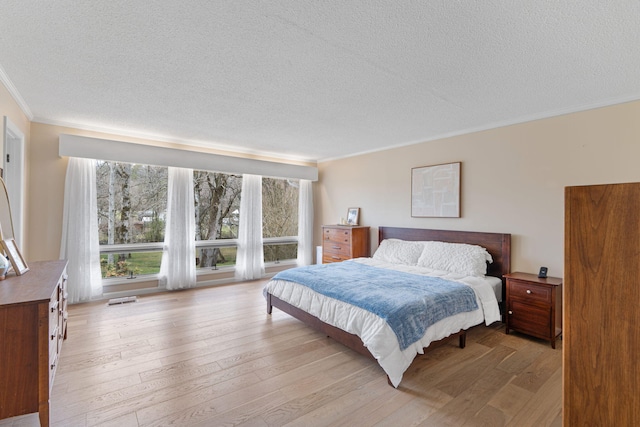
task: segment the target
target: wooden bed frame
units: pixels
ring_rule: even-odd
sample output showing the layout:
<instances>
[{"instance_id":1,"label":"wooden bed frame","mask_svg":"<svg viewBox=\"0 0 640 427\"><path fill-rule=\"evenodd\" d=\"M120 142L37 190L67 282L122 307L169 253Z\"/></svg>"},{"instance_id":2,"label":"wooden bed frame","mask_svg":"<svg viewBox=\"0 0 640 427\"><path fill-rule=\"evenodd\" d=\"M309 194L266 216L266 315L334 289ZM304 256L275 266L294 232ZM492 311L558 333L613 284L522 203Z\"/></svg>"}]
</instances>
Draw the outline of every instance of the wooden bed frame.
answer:
<instances>
[{"instance_id":1,"label":"wooden bed frame","mask_svg":"<svg viewBox=\"0 0 640 427\"><path fill-rule=\"evenodd\" d=\"M505 293L505 287L503 275L510 272L511 234L458 231L389 227L379 227L379 241L390 238L413 241L440 241L454 243L464 243L482 246L492 255L493 263L488 266L487 275L500 278L503 283L503 297ZM347 332L324 322L312 315L272 295L267 293L267 313L272 314L272 307L278 308L355 351L370 358L375 359L358 336ZM462 330L439 341L432 342L428 348L433 348L456 337L459 337L459 348L465 348L466 331Z\"/></svg>"}]
</instances>

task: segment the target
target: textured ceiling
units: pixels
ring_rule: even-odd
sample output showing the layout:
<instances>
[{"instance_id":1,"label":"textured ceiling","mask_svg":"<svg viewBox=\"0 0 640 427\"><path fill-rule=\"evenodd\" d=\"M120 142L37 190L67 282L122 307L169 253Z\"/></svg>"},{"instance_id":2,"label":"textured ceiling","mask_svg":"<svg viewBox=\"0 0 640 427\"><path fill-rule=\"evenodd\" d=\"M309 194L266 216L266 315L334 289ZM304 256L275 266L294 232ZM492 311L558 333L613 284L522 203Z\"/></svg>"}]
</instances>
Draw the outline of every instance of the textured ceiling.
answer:
<instances>
[{"instance_id":1,"label":"textured ceiling","mask_svg":"<svg viewBox=\"0 0 640 427\"><path fill-rule=\"evenodd\" d=\"M72 126L302 160L324 160L605 105L640 99L640 0L459 1L354 1L158 0L152 1L2 0L0 18L0 75L34 121Z\"/></svg>"}]
</instances>

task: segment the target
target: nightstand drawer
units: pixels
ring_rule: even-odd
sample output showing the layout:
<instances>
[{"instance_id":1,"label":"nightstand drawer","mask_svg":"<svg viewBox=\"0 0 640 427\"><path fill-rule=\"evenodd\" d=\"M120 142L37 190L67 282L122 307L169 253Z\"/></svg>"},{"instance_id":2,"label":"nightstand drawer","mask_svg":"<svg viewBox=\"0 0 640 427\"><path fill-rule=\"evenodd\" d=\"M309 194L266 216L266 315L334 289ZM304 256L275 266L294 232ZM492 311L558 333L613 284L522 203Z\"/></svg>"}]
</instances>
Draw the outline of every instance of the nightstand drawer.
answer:
<instances>
[{"instance_id":1,"label":"nightstand drawer","mask_svg":"<svg viewBox=\"0 0 640 427\"><path fill-rule=\"evenodd\" d=\"M534 306L518 301L512 300L508 308L509 323L511 328L525 333L543 338L548 338L551 330L551 309Z\"/></svg>"},{"instance_id":2,"label":"nightstand drawer","mask_svg":"<svg viewBox=\"0 0 640 427\"><path fill-rule=\"evenodd\" d=\"M552 290L548 287L540 286L529 283L510 280L509 283L509 293L511 298L520 298L527 301L546 303L551 303Z\"/></svg>"}]
</instances>

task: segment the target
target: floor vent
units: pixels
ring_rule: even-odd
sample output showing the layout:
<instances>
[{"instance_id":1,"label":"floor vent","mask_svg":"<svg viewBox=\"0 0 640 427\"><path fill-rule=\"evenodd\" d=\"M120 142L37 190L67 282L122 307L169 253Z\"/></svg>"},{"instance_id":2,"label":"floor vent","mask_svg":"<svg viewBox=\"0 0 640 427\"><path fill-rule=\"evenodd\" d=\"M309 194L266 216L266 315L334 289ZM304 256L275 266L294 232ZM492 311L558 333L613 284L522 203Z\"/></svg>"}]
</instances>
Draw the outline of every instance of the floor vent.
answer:
<instances>
[{"instance_id":1,"label":"floor vent","mask_svg":"<svg viewBox=\"0 0 640 427\"><path fill-rule=\"evenodd\" d=\"M108 305L114 305L127 303L136 302L137 300L137 296L126 296L128 297L123 297L111 299L108 301Z\"/></svg>"}]
</instances>

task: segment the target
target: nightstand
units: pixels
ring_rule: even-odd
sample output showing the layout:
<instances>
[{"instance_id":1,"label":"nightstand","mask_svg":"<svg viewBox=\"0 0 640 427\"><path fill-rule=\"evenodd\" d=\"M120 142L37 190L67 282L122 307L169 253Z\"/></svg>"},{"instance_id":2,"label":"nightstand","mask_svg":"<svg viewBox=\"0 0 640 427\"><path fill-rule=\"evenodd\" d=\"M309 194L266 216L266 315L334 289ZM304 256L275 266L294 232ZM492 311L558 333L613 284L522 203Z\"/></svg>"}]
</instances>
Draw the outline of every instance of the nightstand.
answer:
<instances>
[{"instance_id":1,"label":"nightstand","mask_svg":"<svg viewBox=\"0 0 640 427\"><path fill-rule=\"evenodd\" d=\"M555 341L562 333L562 279L553 277L539 278L534 274L516 272L504 275L506 282L506 331L507 335L512 329L533 336L550 341L552 346L555 350Z\"/></svg>"}]
</instances>

